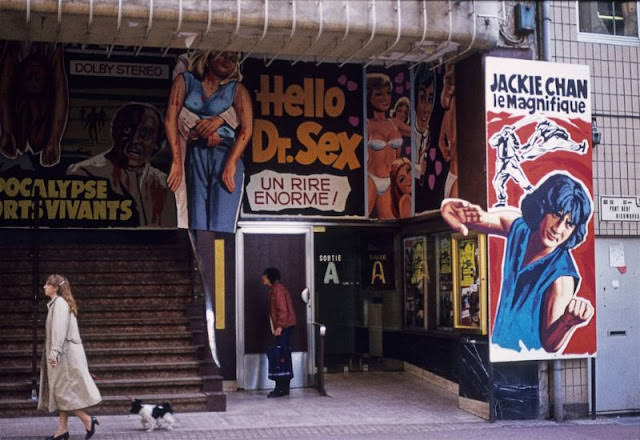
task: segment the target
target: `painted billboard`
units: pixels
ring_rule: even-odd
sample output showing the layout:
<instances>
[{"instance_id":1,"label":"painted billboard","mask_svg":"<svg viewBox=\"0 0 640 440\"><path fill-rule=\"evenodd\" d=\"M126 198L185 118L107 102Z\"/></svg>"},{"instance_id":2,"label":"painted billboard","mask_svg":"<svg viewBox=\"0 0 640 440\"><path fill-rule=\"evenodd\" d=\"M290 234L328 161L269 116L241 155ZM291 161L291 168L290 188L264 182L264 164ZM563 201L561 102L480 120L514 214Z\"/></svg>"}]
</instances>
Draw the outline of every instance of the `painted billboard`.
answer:
<instances>
[{"instance_id":1,"label":"painted billboard","mask_svg":"<svg viewBox=\"0 0 640 440\"><path fill-rule=\"evenodd\" d=\"M294 63L287 61L275 61L269 65L260 59L248 59L243 64L243 82L252 95L254 111L253 137L245 155L246 161L245 193L243 204L243 216L271 216L364 217L364 160L362 102L362 66L307 63Z\"/></svg>"},{"instance_id":2,"label":"painted billboard","mask_svg":"<svg viewBox=\"0 0 640 440\"><path fill-rule=\"evenodd\" d=\"M368 214L369 218L391 219L411 217L413 204L412 193L411 141L410 101L411 87L407 65L386 68L378 67L368 67L366 73L366 107L367 185L367 200Z\"/></svg>"},{"instance_id":3,"label":"painted billboard","mask_svg":"<svg viewBox=\"0 0 640 440\"><path fill-rule=\"evenodd\" d=\"M590 86L589 72L586 66L487 57L486 62L487 182L488 210L459 199L444 200L441 210L444 218L456 229L464 233L470 229L489 234L488 251L490 358L492 362L553 359L596 355L594 247Z\"/></svg>"},{"instance_id":4,"label":"painted billboard","mask_svg":"<svg viewBox=\"0 0 640 440\"><path fill-rule=\"evenodd\" d=\"M414 115L413 133L415 146L414 161L415 176L414 181L414 211L416 215L438 209L443 199L449 197L458 197L458 173L456 115L455 64L432 67L424 63L415 68L413 77Z\"/></svg>"},{"instance_id":5,"label":"painted billboard","mask_svg":"<svg viewBox=\"0 0 640 440\"><path fill-rule=\"evenodd\" d=\"M125 55L84 48L80 45L2 41L1 45L0 110L0 227L30 227L37 211L39 226L94 228L173 228L233 232L240 213L245 219L275 217L399 219L439 208L442 198L457 196L457 176L454 66L417 66L415 72L403 64L389 67L300 62L246 58L239 53L195 50L173 57ZM37 195L40 199L40 209L32 209Z\"/></svg>"},{"instance_id":6,"label":"painted billboard","mask_svg":"<svg viewBox=\"0 0 640 440\"><path fill-rule=\"evenodd\" d=\"M171 155L164 144L163 107L166 103L171 72L169 59L144 59L83 52L74 47L36 42L6 42L2 43L0 86L0 226L27 227L32 226L37 212L39 226L51 227L176 227L175 199L165 182ZM40 199L38 211L32 208L37 195Z\"/></svg>"}]
</instances>

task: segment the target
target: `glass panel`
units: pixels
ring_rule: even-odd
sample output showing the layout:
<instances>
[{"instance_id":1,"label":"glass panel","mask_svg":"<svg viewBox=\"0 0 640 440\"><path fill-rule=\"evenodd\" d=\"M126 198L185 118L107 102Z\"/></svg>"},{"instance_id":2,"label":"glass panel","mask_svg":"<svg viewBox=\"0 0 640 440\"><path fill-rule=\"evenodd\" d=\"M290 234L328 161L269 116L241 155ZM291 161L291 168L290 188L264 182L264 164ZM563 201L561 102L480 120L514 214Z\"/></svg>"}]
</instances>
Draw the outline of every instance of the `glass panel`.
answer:
<instances>
[{"instance_id":1,"label":"glass panel","mask_svg":"<svg viewBox=\"0 0 640 440\"><path fill-rule=\"evenodd\" d=\"M616 26L616 30L619 30L619 34L621 35L633 37L638 37L638 26L637 3L636 1L626 1L619 4L620 14L622 16L622 20L620 26Z\"/></svg>"},{"instance_id":2,"label":"glass panel","mask_svg":"<svg viewBox=\"0 0 640 440\"><path fill-rule=\"evenodd\" d=\"M454 313L454 327L458 329L465 329L478 331L485 335L487 329L486 318L486 235L473 233L465 236L454 234L451 241L452 255L453 289Z\"/></svg>"},{"instance_id":3,"label":"glass panel","mask_svg":"<svg viewBox=\"0 0 640 440\"><path fill-rule=\"evenodd\" d=\"M429 279L426 254L427 246L425 237L412 237L404 239L404 273L405 305L405 326L409 328L420 328L424 329L427 325L426 302L427 290L427 286Z\"/></svg>"},{"instance_id":4,"label":"glass panel","mask_svg":"<svg viewBox=\"0 0 640 440\"><path fill-rule=\"evenodd\" d=\"M438 326L450 328L453 327L453 298L452 269L451 240L449 234L441 234L437 242L438 251L437 260L438 280L437 284L438 298Z\"/></svg>"},{"instance_id":5,"label":"glass panel","mask_svg":"<svg viewBox=\"0 0 640 440\"><path fill-rule=\"evenodd\" d=\"M479 254L475 238L469 238L458 240L458 250L460 269L460 315L458 325L469 326L480 326L480 319L479 294L478 289L480 283L478 269L478 262Z\"/></svg>"},{"instance_id":6,"label":"glass panel","mask_svg":"<svg viewBox=\"0 0 640 440\"><path fill-rule=\"evenodd\" d=\"M604 34L609 34L613 31L608 29L600 15L601 8L606 11L607 7L610 7L610 2L584 1L586 2L579 2L579 30L582 32Z\"/></svg>"},{"instance_id":7,"label":"glass panel","mask_svg":"<svg viewBox=\"0 0 640 440\"><path fill-rule=\"evenodd\" d=\"M586 1L582 2L578 2L579 14L579 31L588 33L605 34L620 36L638 37L638 28L637 1Z\"/></svg>"},{"instance_id":8,"label":"glass panel","mask_svg":"<svg viewBox=\"0 0 640 440\"><path fill-rule=\"evenodd\" d=\"M600 19L606 27L608 34L615 35L614 24L614 15L612 9L612 2L608 1L599 1L598 4L598 15Z\"/></svg>"}]
</instances>

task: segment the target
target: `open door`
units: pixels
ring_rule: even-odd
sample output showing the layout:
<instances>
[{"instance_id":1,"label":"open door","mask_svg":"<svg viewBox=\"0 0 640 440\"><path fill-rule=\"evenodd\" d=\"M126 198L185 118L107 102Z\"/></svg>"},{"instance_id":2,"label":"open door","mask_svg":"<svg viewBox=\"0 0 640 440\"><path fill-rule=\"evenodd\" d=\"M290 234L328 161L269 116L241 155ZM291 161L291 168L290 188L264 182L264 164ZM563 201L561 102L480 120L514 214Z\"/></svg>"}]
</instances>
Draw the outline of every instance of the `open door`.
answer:
<instances>
[{"instance_id":1,"label":"open door","mask_svg":"<svg viewBox=\"0 0 640 440\"><path fill-rule=\"evenodd\" d=\"M311 226L283 226L263 224L258 225L241 226L236 235L237 281L236 300L237 325L236 334L237 383L239 388L252 390L273 388L274 382L268 379L268 365L265 353L274 340L271 334L268 316L267 288L262 284L262 273L266 267L277 267L281 273L281 281L291 293L296 313L297 322L292 338L292 355L294 376L290 387L304 387L312 384L315 359L309 354L314 352L313 330L310 326L314 315L312 299L306 305L301 296L301 292L307 287L313 297L313 243Z\"/></svg>"}]
</instances>

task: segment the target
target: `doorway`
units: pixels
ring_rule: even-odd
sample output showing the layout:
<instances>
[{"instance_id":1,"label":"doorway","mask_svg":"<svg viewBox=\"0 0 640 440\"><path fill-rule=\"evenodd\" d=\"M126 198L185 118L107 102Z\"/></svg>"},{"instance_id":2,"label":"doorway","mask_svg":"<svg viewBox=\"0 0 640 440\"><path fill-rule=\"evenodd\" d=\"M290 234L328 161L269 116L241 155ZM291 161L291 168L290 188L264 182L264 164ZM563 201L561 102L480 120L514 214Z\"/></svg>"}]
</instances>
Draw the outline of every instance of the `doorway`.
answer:
<instances>
[{"instance_id":1,"label":"doorway","mask_svg":"<svg viewBox=\"0 0 640 440\"><path fill-rule=\"evenodd\" d=\"M312 259L313 251L312 228L307 226L263 224L241 226L236 235L236 274L237 286L236 291L237 317L236 338L237 384L239 388L250 390L273 388L274 382L268 379L268 365L265 353L274 340L271 334L268 315L267 289L262 283L262 273L266 267L277 267L281 273L281 281L290 292L293 300L297 321L292 337L292 356L294 377L291 383L291 388L308 386L312 381L315 364L314 357L308 354L314 352L314 332L309 330L314 314L312 298L305 304L301 297L302 290L308 288L313 299L313 268Z\"/></svg>"},{"instance_id":2,"label":"doorway","mask_svg":"<svg viewBox=\"0 0 640 440\"><path fill-rule=\"evenodd\" d=\"M596 278L597 300L597 339L598 343L595 374L596 384L596 413L607 413L637 411L640 407L640 376L638 366L640 362L640 327L638 323L638 313L640 309L640 297L637 293L637 281L640 275L636 262L640 253L640 240L633 238L596 238L596 267L598 268ZM629 266L628 271L616 269L615 264L621 264L624 259Z\"/></svg>"}]
</instances>

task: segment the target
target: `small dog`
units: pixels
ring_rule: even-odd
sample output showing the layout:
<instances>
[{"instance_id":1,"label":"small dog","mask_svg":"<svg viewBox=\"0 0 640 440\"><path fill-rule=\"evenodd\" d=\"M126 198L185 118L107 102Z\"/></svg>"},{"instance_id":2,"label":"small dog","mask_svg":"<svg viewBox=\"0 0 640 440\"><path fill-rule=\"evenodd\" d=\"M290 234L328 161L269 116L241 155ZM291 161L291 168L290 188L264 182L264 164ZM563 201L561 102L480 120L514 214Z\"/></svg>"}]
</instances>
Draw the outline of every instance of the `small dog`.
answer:
<instances>
[{"instance_id":1,"label":"small dog","mask_svg":"<svg viewBox=\"0 0 640 440\"><path fill-rule=\"evenodd\" d=\"M158 405L146 404L141 399L132 399L130 413L140 415L143 428L148 432L152 431L156 428L163 428L167 430L172 430L176 422L172 408L168 401Z\"/></svg>"}]
</instances>

